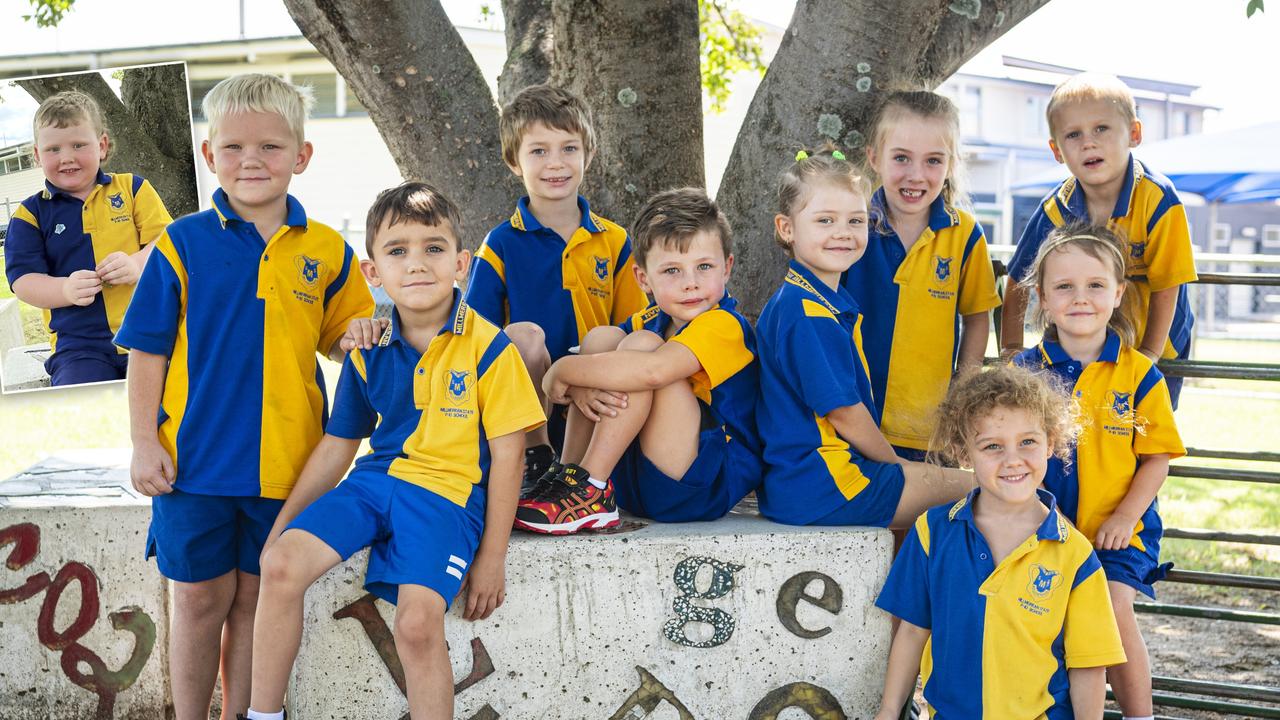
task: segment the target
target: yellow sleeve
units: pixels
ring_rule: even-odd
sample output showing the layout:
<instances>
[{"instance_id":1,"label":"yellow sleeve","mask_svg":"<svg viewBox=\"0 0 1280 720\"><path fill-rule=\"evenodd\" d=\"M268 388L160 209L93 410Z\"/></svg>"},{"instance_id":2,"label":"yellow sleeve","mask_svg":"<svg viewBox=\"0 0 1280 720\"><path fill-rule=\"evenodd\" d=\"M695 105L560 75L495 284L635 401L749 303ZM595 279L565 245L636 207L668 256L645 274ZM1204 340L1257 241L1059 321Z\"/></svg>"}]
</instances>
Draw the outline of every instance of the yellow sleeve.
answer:
<instances>
[{"instance_id":1,"label":"yellow sleeve","mask_svg":"<svg viewBox=\"0 0 1280 720\"><path fill-rule=\"evenodd\" d=\"M635 262L633 257L629 257L619 272L615 273L614 281L613 304L611 311L611 322L615 324L621 323L636 313L643 311L649 304L647 296L641 289L635 276Z\"/></svg>"},{"instance_id":2,"label":"yellow sleeve","mask_svg":"<svg viewBox=\"0 0 1280 720\"><path fill-rule=\"evenodd\" d=\"M324 312L317 349L322 354L327 354L335 342L342 337L352 319L372 316L374 311L374 301L364 277L358 269L352 250L344 244L344 252L348 262L344 262L345 277L340 275L332 281L338 285L332 296L326 297Z\"/></svg>"},{"instance_id":3,"label":"yellow sleeve","mask_svg":"<svg viewBox=\"0 0 1280 720\"><path fill-rule=\"evenodd\" d=\"M500 332L492 343L506 343L495 359L486 367L479 368L478 393L477 403L486 437L495 438L515 432L528 431L543 425L546 419L529 375L516 347Z\"/></svg>"},{"instance_id":4,"label":"yellow sleeve","mask_svg":"<svg viewBox=\"0 0 1280 720\"><path fill-rule=\"evenodd\" d=\"M996 290L996 282L985 237L982 233L981 226L975 223L975 231L979 236L962 267L957 300L957 312L961 315L969 315L987 311L999 306L1001 302Z\"/></svg>"},{"instance_id":5,"label":"yellow sleeve","mask_svg":"<svg viewBox=\"0 0 1280 720\"><path fill-rule=\"evenodd\" d=\"M722 309L714 309L705 312L693 319L683 331L673 337L670 341L683 345L693 352L702 368L690 378L696 392L700 387L709 390L719 385L747 366L754 358L753 353L747 349L742 325L734 315Z\"/></svg>"},{"instance_id":6,"label":"yellow sleeve","mask_svg":"<svg viewBox=\"0 0 1280 720\"><path fill-rule=\"evenodd\" d=\"M1187 454L1176 425L1170 397L1166 382L1156 369L1152 368L1149 372L1149 377L1158 378L1154 383L1138 401L1135 410L1134 453L1140 455L1170 454L1172 460Z\"/></svg>"},{"instance_id":7,"label":"yellow sleeve","mask_svg":"<svg viewBox=\"0 0 1280 720\"><path fill-rule=\"evenodd\" d=\"M138 233L138 240L140 247L145 247L158 238L172 219L158 194L148 180L143 180L138 192L134 194L133 215L133 221Z\"/></svg>"},{"instance_id":8,"label":"yellow sleeve","mask_svg":"<svg viewBox=\"0 0 1280 720\"><path fill-rule=\"evenodd\" d=\"M1148 235L1146 257L1148 266L1147 275L1149 287L1153 293L1195 281L1198 277L1194 263L1189 227L1184 207L1180 204L1174 204L1168 208L1156 222Z\"/></svg>"},{"instance_id":9,"label":"yellow sleeve","mask_svg":"<svg viewBox=\"0 0 1280 720\"><path fill-rule=\"evenodd\" d=\"M1069 596L1063 632L1064 638L1065 661L1068 668L1083 668L1115 665L1124 663L1126 659L1114 615L1104 573L1094 553L1089 549L1085 562L1079 567ZM1082 536L1078 536L1081 543L1088 543Z\"/></svg>"}]
</instances>

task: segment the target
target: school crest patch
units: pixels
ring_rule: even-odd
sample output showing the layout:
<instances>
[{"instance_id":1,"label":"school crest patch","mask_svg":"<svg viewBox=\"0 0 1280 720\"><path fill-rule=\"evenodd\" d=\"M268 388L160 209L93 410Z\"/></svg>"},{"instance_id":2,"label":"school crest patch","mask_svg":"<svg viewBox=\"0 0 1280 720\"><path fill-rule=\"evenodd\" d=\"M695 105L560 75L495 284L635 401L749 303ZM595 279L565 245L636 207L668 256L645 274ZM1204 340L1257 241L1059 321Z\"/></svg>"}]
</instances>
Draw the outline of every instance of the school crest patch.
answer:
<instances>
[{"instance_id":1,"label":"school crest patch","mask_svg":"<svg viewBox=\"0 0 1280 720\"><path fill-rule=\"evenodd\" d=\"M594 262L594 274L597 280L603 283L608 281L609 275L609 258L596 256L593 255L592 258Z\"/></svg>"},{"instance_id":2,"label":"school crest patch","mask_svg":"<svg viewBox=\"0 0 1280 720\"><path fill-rule=\"evenodd\" d=\"M1122 392L1113 390L1111 393L1111 410L1115 417L1122 420L1131 416L1132 412L1131 402L1132 392Z\"/></svg>"},{"instance_id":3,"label":"school crest patch","mask_svg":"<svg viewBox=\"0 0 1280 720\"><path fill-rule=\"evenodd\" d=\"M1038 599L1043 599L1048 597L1050 593L1062 583L1062 577L1060 572L1048 569L1037 563L1030 568L1030 582L1027 590Z\"/></svg>"},{"instance_id":4,"label":"school crest patch","mask_svg":"<svg viewBox=\"0 0 1280 720\"><path fill-rule=\"evenodd\" d=\"M314 288L318 283L324 267L324 263L320 259L315 259L305 255L297 255L294 259L295 265L299 272L300 278L305 286L309 288Z\"/></svg>"},{"instance_id":5,"label":"school crest patch","mask_svg":"<svg viewBox=\"0 0 1280 720\"><path fill-rule=\"evenodd\" d=\"M446 378L446 394L451 403L455 405L462 405L468 403L470 389L474 386L475 378L471 371L449 369Z\"/></svg>"},{"instance_id":6,"label":"school crest patch","mask_svg":"<svg viewBox=\"0 0 1280 720\"><path fill-rule=\"evenodd\" d=\"M1140 260L1144 258L1147 246L1147 242L1144 241L1140 242L1129 242L1129 252L1131 259Z\"/></svg>"},{"instance_id":7,"label":"school crest patch","mask_svg":"<svg viewBox=\"0 0 1280 720\"><path fill-rule=\"evenodd\" d=\"M110 205L113 210L124 210L124 201L121 192L116 193L108 196L108 198Z\"/></svg>"},{"instance_id":8,"label":"school crest patch","mask_svg":"<svg viewBox=\"0 0 1280 720\"><path fill-rule=\"evenodd\" d=\"M934 270L936 280L941 283L945 283L951 278L952 272L951 266L953 259L952 257L941 257L936 255L933 257L934 263Z\"/></svg>"}]
</instances>

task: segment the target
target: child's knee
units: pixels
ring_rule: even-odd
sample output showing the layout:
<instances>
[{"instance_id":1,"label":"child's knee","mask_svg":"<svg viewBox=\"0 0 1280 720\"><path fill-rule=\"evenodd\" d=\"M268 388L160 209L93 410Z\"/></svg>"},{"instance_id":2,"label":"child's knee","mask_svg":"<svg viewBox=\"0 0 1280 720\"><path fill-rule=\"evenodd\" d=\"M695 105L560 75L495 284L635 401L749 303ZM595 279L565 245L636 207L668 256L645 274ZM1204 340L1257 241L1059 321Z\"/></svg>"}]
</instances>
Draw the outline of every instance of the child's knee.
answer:
<instances>
[{"instance_id":1,"label":"child's knee","mask_svg":"<svg viewBox=\"0 0 1280 720\"><path fill-rule=\"evenodd\" d=\"M626 333L619 327L607 325L602 325L591 329L583 340L580 347L580 354L592 354L612 351L618 348L622 340L626 337Z\"/></svg>"},{"instance_id":2,"label":"child's knee","mask_svg":"<svg viewBox=\"0 0 1280 720\"><path fill-rule=\"evenodd\" d=\"M402 603L397 608L395 616L393 634L397 646L409 646L419 648L433 647L444 642L444 619L445 607L443 601L437 597L435 602L426 601L422 602Z\"/></svg>"},{"instance_id":3,"label":"child's knee","mask_svg":"<svg viewBox=\"0 0 1280 720\"><path fill-rule=\"evenodd\" d=\"M629 334L618 343L618 350L647 351L652 351L663 345L665 341L657 334L647 330L639 330Z\"/></svg>"},{"instance_id":4,"label":"child's knee","mask_svg":"<svg viewBox=\"0 0 1280 720\"><path fill-rule=\"evenodd\" d=\"M234 600L235 590L227 580L226 575L212 580L192 583L182 582L173 582L174 613L188 617L201 618L213 616L224 617Z\"/></svg>"},{"instance_id":5,"label":"child's knee","mask_svg":"<svg viewBox=\"0 0 1280 720\"><path fill-rule=\"evenodd\" d=\"M542 356L547 355L545 334L541 327L531 322L518 322L507 326L504 331L524 359L526 364Z\"/></svg>"}]
</instances>

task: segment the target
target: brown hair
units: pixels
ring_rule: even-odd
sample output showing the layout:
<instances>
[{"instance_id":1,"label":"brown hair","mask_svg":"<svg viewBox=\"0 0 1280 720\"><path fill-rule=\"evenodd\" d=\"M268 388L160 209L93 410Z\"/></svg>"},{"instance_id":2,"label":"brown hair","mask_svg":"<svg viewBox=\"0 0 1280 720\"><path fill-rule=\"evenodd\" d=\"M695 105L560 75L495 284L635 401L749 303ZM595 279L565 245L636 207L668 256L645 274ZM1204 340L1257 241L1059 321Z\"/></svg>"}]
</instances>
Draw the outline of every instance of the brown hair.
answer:
<instances>
[{"instance_id":1,"label":"brown hair","mask_svg":"<svg viewBox=\"0 0 1280 720\"><path fill-rule=\"evenodd\" d=\"M718 206L701 188L686 187L663 191L651 197L639 211L631 232L632 249L637 265L643 268L648 254L653 247L674 247L681 252L687 251L694 236L700 232L713 232L718 236L726 260L732 253L732 233L728 220Z\"/></svg>"},{"instance_id":2,"label":"brown hair","mask_svg":"<svg viewBox=\"0 0 1280 720\"><path fill-rule=\"evenodd\" d=\"M590 109L581 98L567 90L548 84L539 84L523 88L502 111L499 126L503 161L510 166L517 167L519 149L523 135L533 124L540 123L550 128L581 135L583 144L582 150L588 159L597 147Z\"/></svg>"},{"instance_id":3,"label":"brown hair","mask_svg":"<svg viewBox=\"0 0 1280 720\"><path fill-rule=\"evenodd\" d=\"M68 90L59 92L45 99L39 106L33 118L33 134L38 138L39 130L47 127L66 128L85 121L91 125L96 136L108 134L100 107L96 101L86 93L76 90ZM112 147L109 139L107 153L101 162L105 163L111 152Z\"/></svg>"},{"instance_id":4,"label":"brown hair","mask_svg":"<svg viewBox=\"0 0 1280 720\"><path fill-rule=\"evenodd\" d=\"M963 162L960 145L960 121L959 112L955 104L945 96L931 91L919 89L891 91L881 99L872 116L867 148L880 152L890 124L900 122L907 116L923 119L940 119L947 129L946 146L948 158L948 170L941 194L945 203L953 206L967 204ZM882 182L868 160L868 174L872 176L878 185Z\"/></svg>"},{"instance_id":5,"label":"brown hair","mask_svg":"<svg viewBox=\"0 0 1280 720\"><path fill-rule=\"evenodd\" d=\"M806 189L819 182L831 184L854 193L866 199L870 200L870 189L865 178L856 165L844 157L833 144L828 143L821 150L802 150L797 153L797 159L780 176L778 187L778 213L790 217L809 199ZM783 242L775 230L775 241L791 255L793 249Z\"/></svg>"},{"instance_id":6,"label":"brown hair","mask_svg":"<svg viewBox=\"0 0 1280 720\"><path fill-rule=\"evenodd\" d=\"M1127 125L1131 126L1137 119L1137 112L1134 98L1130 89L1120 79L1113 75L1102 73L1087 72L1074 75L1055 87L1046 108L1046 118L1051 138L1056 135L1054 128L1054 112L1064 105L1092 101L1100 101L1112 104L1120 113Z\"/></svg>"},{"instance_id":7,"label":"brown hair","mask_svg":"<svg viewBox=\"0 0 1280 720\"><path fill-rule=\"evenodd\" d=\"M1021 367L1001 365L959 376L951 385L945 398L937 409L937 421L930 443L930 458L933 462L960 464L968 462L968 444L974 438L979 421L1001 408L1023 410L1041 424L1053 454L1064 460L1069 458L1072 443L1078 431L1076 410L1065 391L1050 384L1052 375L1036 374Z\"/></svg>"},{"instance_id":8,"label":"brown hair","mask_svg":"<svg viewBox=\"0 0 1280 720\"><path fill-rule=\"evenodd\" d=\"M1108 325L1119 337L1123 344L1132 347L1137 342L1135 317L1137 297L1134 287L1126 281L1126 262L1124 245L1119 236L1105 226L1092 226L1085 224L1072 224L1053 230L1041 245L1029 272L1021 284L1025 289L1036 292L1042 300L1045 266L1050 255L1073 247L1096 259L1111 271L1118 284L1125 289L1119 306L1113 310ZM1039 302L1032 316L1032 323L1047 334L1051 339L1056 338L1056 330L1044 310L1043 302Z\"/></svg>"},{"instance_id":9,"label":"brown hair","mask_svg":"<svg viewBox=\"0 0 1280 720\"><path fill-rule=\"evenodd\" d=\"M455 240L455 251L463 248L461 213L456 205L437 189L427 183L408 181L398 186L384 190L376 198L368 213L366 224L366 254L372 258L375 236L385 220L389 226L405 221L412 221L427 225L439 225L446 221L452 230Z\"/></svg>"}]
</instances>

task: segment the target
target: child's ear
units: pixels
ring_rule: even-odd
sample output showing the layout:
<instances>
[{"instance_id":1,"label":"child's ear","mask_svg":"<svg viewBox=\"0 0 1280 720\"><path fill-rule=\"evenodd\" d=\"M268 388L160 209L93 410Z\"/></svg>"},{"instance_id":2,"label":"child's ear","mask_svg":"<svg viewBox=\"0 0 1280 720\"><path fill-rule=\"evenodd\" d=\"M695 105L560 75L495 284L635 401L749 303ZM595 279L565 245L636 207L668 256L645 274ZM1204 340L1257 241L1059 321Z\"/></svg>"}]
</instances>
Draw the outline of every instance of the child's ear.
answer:
<instances>
[{"instance_id":1,"label":"child's ear","mask_svg":"<svg viewBox=\"0 0 1280 720\"><path fill-rule=\"evenodd\" d=\"M216 174L214 156L209 139L204 139L201 144L200 152L206 163L208 170L212 173Z\"/></svg>"},{"instance_id":2,"label":"child's ear","mask_svg":"<svg viewBox=\"0 0 1280 720\"><path fill-rule=\"evenodd\" d=\"M734 264L734 256L731 254L726 257L724 277L726 282L730 279L732 271Z\"/></svg>"},{"instance_id":3,"label":"child's ear","mask_svg":"<svg viewBox=\"0 0 1280 720\"><path fill-rule=\"evenodd\" d=\"M876 149L869 145L864 148L865 155L868 165L873 168L876 166L876 162L877 154L875 150Z\"/></svg>"},{"instance_id":4,"label":"child's ear","mask_svg":"<svg viewBox=\"0 0 1280 720\"><path fill-rule=\"evenodd\" d=\"M105 161L108 153L109 143L108 135L105 132L100 135L99 144L100 162Z\"/></svg>"},{"instance_id":5,"label":"child's ear","mask_svg":"<svg viewBox=\"0 0 1280 720\"><path fill-rule=\"evenodd\" d=\"M1142 124L1140 120L1135 119L1131 122L1129 137L1130 142L1129 145L1131 148L1136 147L1142 142Z\"/></svg>"},{"instance_id":6,"label":"child's ear","mask_svg":"<svg viewBox=\"0 0 1280 720\"><path fill-rule=\"evenodd\" d=\"M456 258L455 281L459 283L463 282L468 275L471 264L472 253L468 249L463 249L457 252Z\"/></svg>"},{"instance_id":7,"label":"child's ear","mask_svg":"<svg viewBox=\"0 0 1280 720\"><path fill-rule=\"evenodd\" d=\"M381 286L381 281L376 267L371 260L366 259L360 261L360 268L361 272L371 286L376 287Z\"/></svg>"},{"instance_id":8,"label":"child's ear","mask_svg":"<svg viewBox=\"0 0 1280 720\"><path fill-rule=\"evenodd\" d=\"M640 263L635 263L633 267L634 274L638 284L645 294L652 294L652 292L647 279L647 274Z\"/></svg>"},{"instance_id":9,"label":"child's ear","mask_svg":"<svg viewBox=\"0 0 1280 720\"><path fill-rule=\"evenodd\" d=\"M1050 137L1048 144L1052 152L1054 158L1060 165L1066 162L1059 148L1054 140Z\"/></svg>"},{"instance_id":10,"label":"child's ear","mask_svg":"<svg viewBox=\"0 0 1280 720\"><path fill-rule=\"evenodd\" d=\"M776 234L783 244L790 246L792 244L793 224L791 218L784 214L780 213L775 215L774 221Z\"/></svg>"},{"instance_id":11,"label":"child's ear","mask_svg":"<svg viewBox=\"0 0 1280 720\"><path fill-rule=\"evenodd\" d=\"M293 170L293 174L301 174L308 166L314 150L312 143L308 141L304 141L299 149Z\"/></svg>"}]
</instances>

